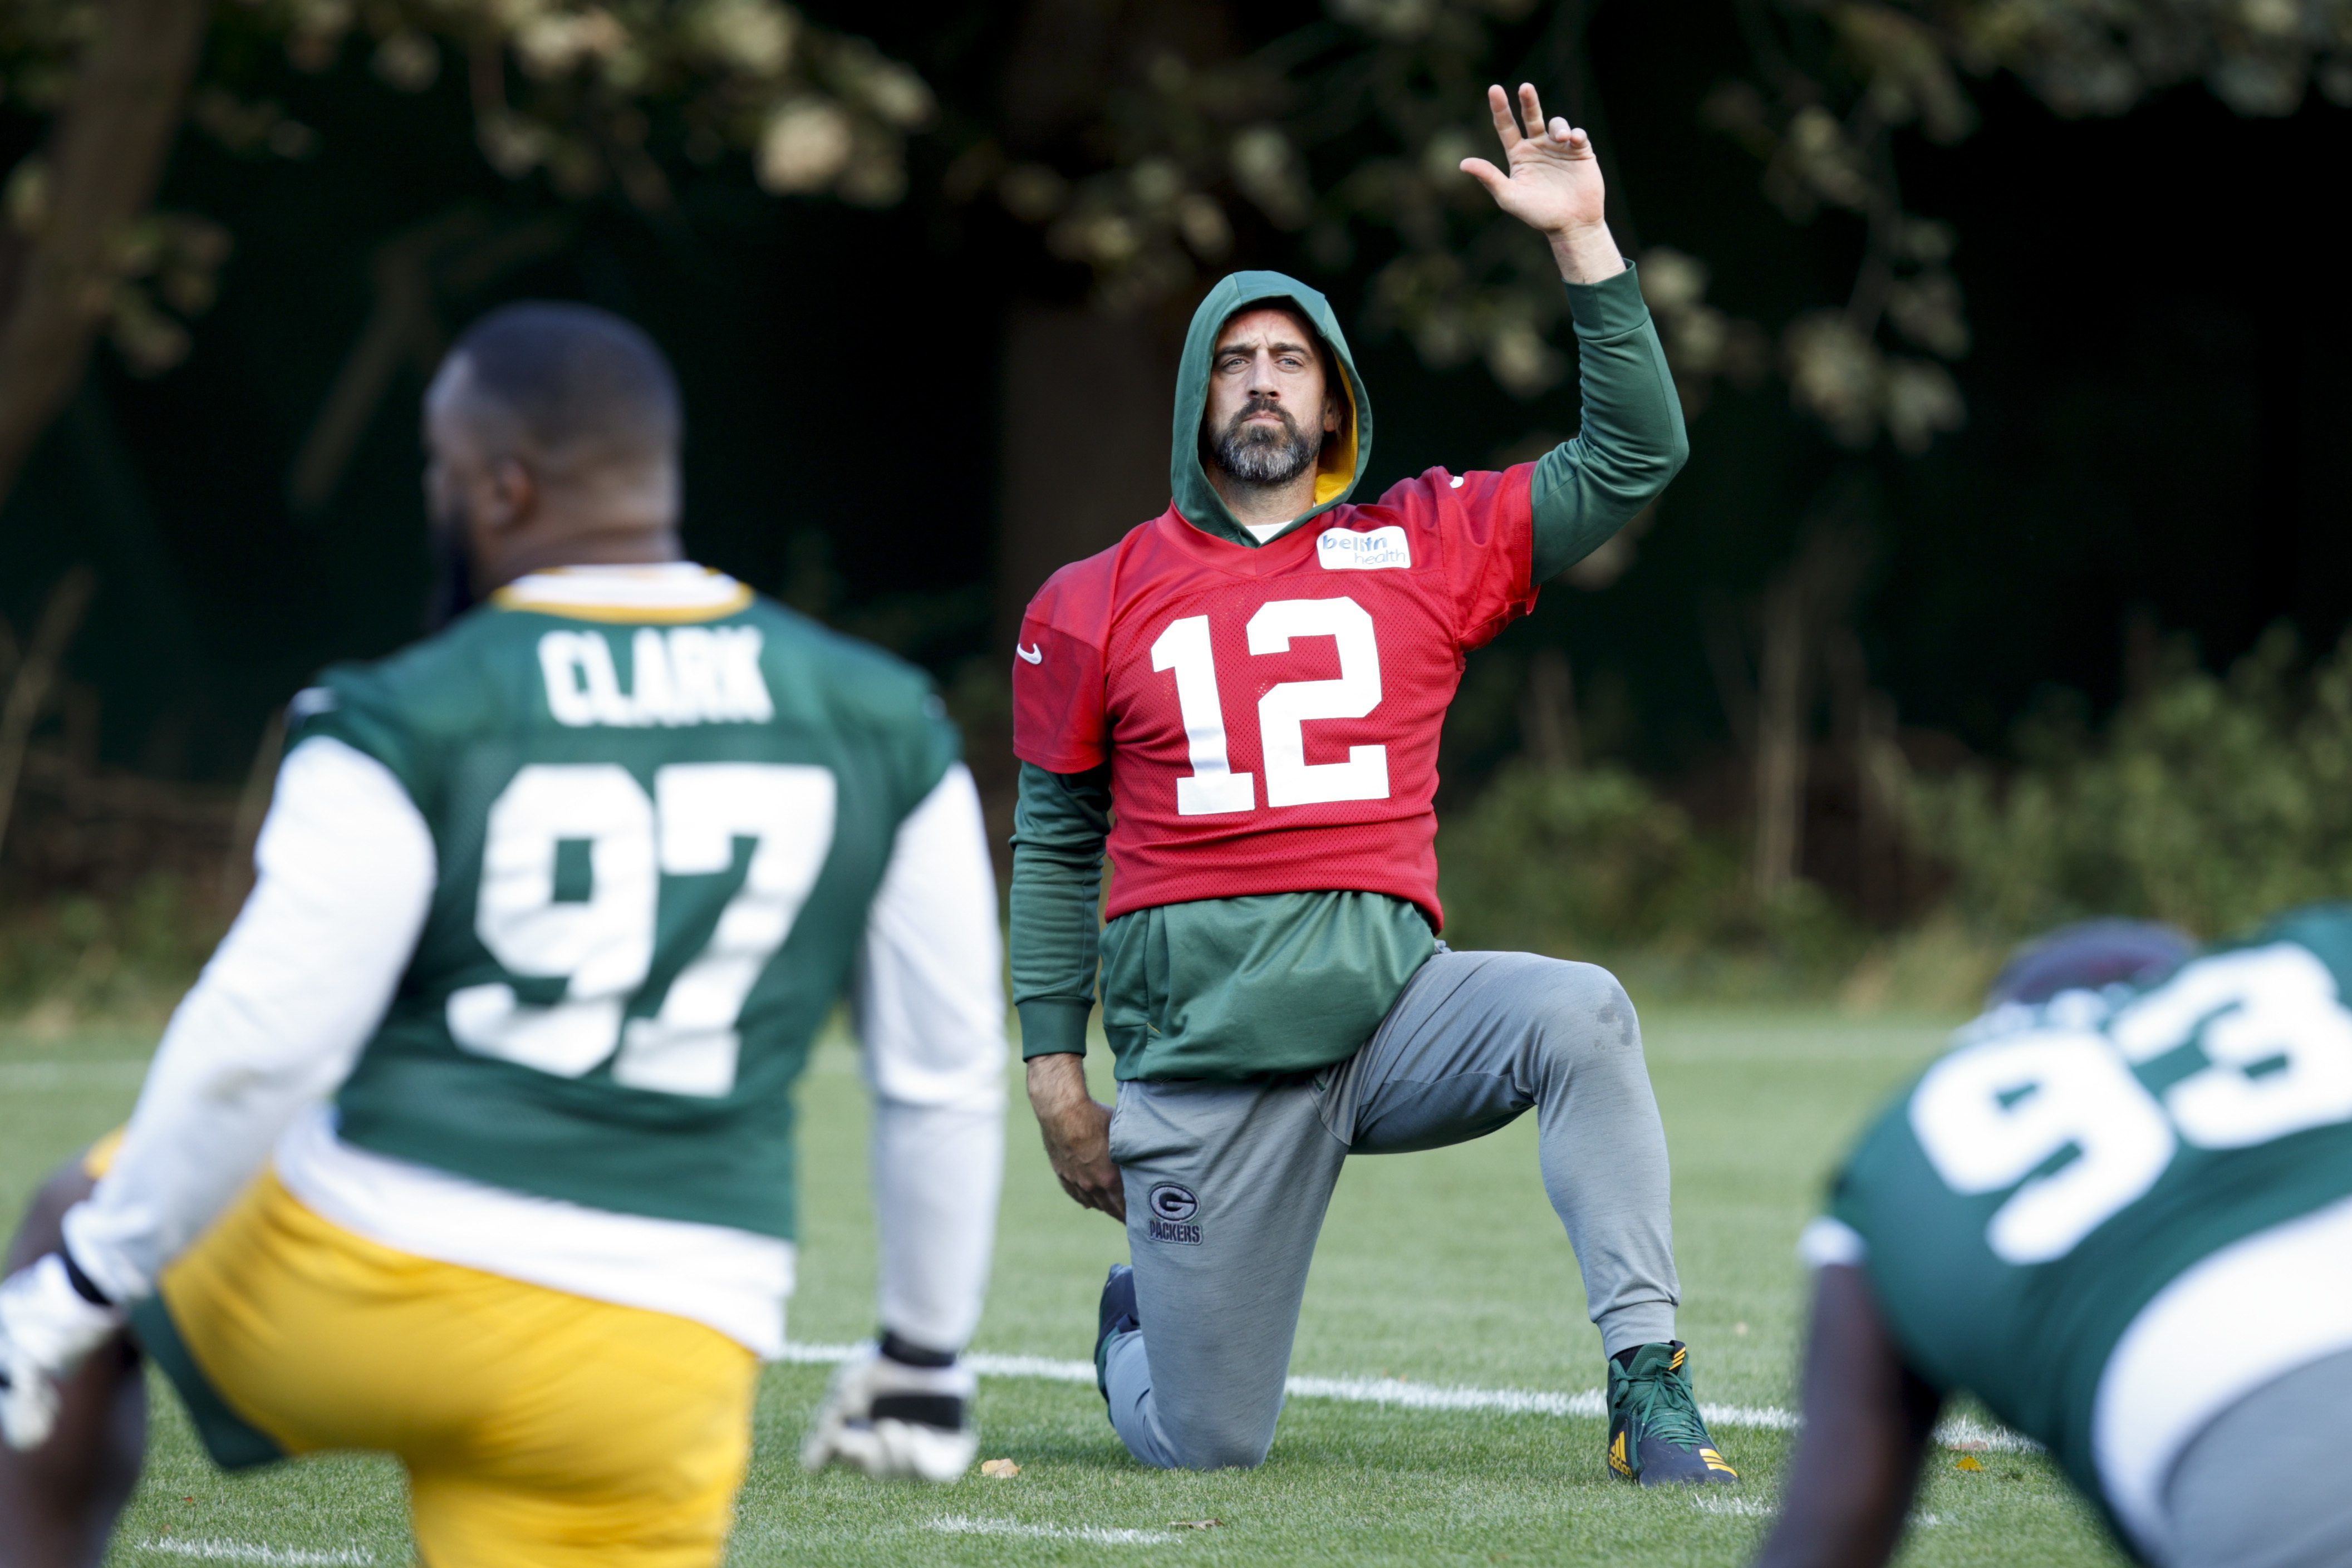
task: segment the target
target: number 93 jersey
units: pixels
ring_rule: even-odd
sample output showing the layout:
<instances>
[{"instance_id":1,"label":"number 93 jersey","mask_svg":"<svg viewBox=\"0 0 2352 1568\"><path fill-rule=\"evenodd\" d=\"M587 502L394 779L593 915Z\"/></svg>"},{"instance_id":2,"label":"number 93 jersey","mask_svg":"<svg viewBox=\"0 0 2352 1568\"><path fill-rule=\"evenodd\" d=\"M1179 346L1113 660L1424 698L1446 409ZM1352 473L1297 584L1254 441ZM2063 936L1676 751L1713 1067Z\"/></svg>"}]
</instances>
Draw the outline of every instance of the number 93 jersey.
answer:
<instances>
[{"instance_id":1,"label":"number 93 jersey","mask_svg":"<svg viewBox=\"0 0 2352 1568\"><path fill-rule=\"evenodd\" d=\"M1107 551L1063 569L1036 594L1024 617L1013 667L1016 754L1055 773L1083 772L1109 762L1116 820L1107 845L1115 871L1106 916L1162 904L1261 894L1335 890L1381 893L1413 903L1439 925L1433 802L1440 731L1468 651L1533 606L1530 465L1452 476L1438 469L1396 485L1373 506L1341 506L1256 549L1206 535L1171 508Z\"/></svg>"},{"instance_id":2,"label":"number 93 jersey","mask_svg":"<svg viewBox=\"0 0 2352 1568\"><path fill-rule=\"evenodd\" d=\"M792 1236L791 1090L814 1037L843 993L900 823L957 760L957 736L922 674L697 568L676 566L615 590L608 574L549 572L527 578L435 638L375 665L336 667L297 703L292 741L328 736L384 764L413 800L432 832L437 877L424 927L386 1014L337 1095L337 1132L344 1143L501 1187L600 1209Z\"/></svg>"},{"instance_id":3,"label":"number 93 jersey","mask_svg":"<svg viewBox=\"0 0 2352 1568\"><path fill-rule=\"evenodd\" d=\"M2169 1462L2206 1422L2260 1385L2352 1345L2352 905L2333 904L2285 915L2247 944L2209 952L2147 989L2064 993L2042 1007L2005 1006L1978 1019L1865 1135L1833 1185L1829 1216L1807 1234L1814 1261L1860 1263L1909 1364L1941 1388L1973 1390L2003 1420L2052 1448L2087 1494L2102 1500L2136 1537L2149 1539Z\"/></svg>"}]
</instances>

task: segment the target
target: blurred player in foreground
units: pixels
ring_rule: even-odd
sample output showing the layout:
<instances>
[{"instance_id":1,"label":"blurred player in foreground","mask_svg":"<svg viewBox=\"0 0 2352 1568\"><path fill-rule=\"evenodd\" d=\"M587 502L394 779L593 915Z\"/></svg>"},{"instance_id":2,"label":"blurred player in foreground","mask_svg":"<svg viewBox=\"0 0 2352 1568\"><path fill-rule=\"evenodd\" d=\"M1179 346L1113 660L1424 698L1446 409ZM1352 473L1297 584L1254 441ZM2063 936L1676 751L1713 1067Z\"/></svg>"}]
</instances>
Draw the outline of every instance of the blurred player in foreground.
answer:
<instances>
[{"instance_id":1,"label":"blurred player in foreground","mask_svg":"<svg viewBox=\"0 0 2352 1568\"><path fill-rule=\"evenodd\" d=\"M298 699L250 898L166 1032L121 1145L38 1256L0 1283L0 1413L13 1454L0 1460L0 1561L94 1562L136 1469L142 1413L121 1327L173 1377L215 1458L231 1468L328 1448L383 1449L407 1467L418 1549L433 1568L718 1563L748 1457L758 1361L781 1353L794 1264L793 1088L815 1034L845 988L853 993L875 1104L873 1170L881 1237L880 1343L842 1370L803 1458L945 1481L969 1465L971 1374L957 1359L981 1312L1002 1168L1003 1013L995 899L977 794L942 708L922 674L678 559L678 399L659 350L631 325L587 308L526 304L492 314L457 344L425 400L428 501L489 601L420 645L373 665L336 667Z\"/></svg>"},{"instance_id":2,"label":"blurred player in foreground","mask_svg":"<svg viewBox=\"0 0 2352 1568\"><path fill-rule=\"evenodd\" d=\"M1941 1400L1964 1390L2052 1453L2130 1552L2161 1568L2321 1568L2352 1563L2352 1500L2337 1444L2352 1393L2352 912L2336 904L2284 916L2248 941L2190 956L2162 931L2110 925L2058 935L2011 969L1993 1005L1861 1140L1803 1244L1818 1272L1801 1437L1780 1519L1759 1561L1769 1568L1876 1568L1895 1549Z\"/></svg>"},{"instance_id":3,"label":"blurred player in foreground","mask_svg":"<svg viewBox=\"0 0 2352 1568\"><path fill-rule=\"evenodd\" d=\"M1371 408L1327 301L1280 273L1236 273L1213 288L1193 317L1175 400L1171 508L1108 551L1058 571L1028 608L1013 669L1020 795L1012 909L1013 965L1033 1103L1057 1175L1075 1199L1126 1219L1132 1265L1115 1268L1103 1293L1096 1361L1113 1424L1133 1456L1155 1467L1256 1465L1272 1443L1311 1253L1344 1159L1465 1142L1535 1111L1542 1182L1572 1241L1608 1364L1611 1469L1645 1483L1734 1479L1702 1424L1675 1326L1668 1156L1631 1001L1606 970L1525 954L1450 953L1440 945L1433 800L1439 734L1465 653L1532 609L1539 585L1601 545L1665 487L1687 452L1677 397L1633 274L1607 229L1600 167L1584 131L1544 116L1532 86L1516 106L1498 86L1488 102L1509 170L1465 162L1499 206L1545 236L1565 284L1581 361L1582 433L1535 463L1498 472L1426 471L1361 507L1346 504L1370 460ZM1103 1019L1121 1081L1116 1114L1089 1097L1081 1064L1099 962ZM1105 848L1116 870L1104 926L1097 920Z\"/></svg>"}]
</instances>

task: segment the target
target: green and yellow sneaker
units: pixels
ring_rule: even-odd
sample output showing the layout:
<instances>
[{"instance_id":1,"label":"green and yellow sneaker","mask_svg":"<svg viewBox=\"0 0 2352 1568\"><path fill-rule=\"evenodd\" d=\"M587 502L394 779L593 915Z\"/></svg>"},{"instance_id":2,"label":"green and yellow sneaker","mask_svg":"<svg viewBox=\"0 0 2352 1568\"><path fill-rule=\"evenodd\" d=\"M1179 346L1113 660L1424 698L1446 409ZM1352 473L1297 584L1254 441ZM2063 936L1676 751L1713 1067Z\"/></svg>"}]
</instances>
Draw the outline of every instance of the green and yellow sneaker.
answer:
<instances>
[{"instance_id":1,"label":"green and yellow sneaker","mask_svg":"<svg viewBox=\"0 0 2352 1568\"><path fill-rule=\"evenodd\" d=\"M1687 1348L1680 1341L1639 1346L1624 1363L1615 1356L1609 1360L1609 1401L1611 1426L1607 1459L1612 1473L1643 1485L1734 1483L1738 1473L1716 1449L1697 1407L1685 1365Z\"/></svg>"}]
</instances>

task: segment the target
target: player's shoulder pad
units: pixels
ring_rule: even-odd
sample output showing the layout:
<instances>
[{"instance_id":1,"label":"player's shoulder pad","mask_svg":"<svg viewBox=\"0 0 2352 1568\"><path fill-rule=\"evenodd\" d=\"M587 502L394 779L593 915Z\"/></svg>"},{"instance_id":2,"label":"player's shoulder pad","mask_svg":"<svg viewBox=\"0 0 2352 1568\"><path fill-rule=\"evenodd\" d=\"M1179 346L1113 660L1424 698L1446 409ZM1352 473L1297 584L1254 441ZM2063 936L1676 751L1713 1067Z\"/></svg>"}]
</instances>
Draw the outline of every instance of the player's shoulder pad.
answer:
<instances>
[{"instance_id":1,"label":"player's shoulder pad","mask_svg":"<svg viewBox=\"0 0 2352 1568\"><path fill-rule=\"evenodd\" d=\"M756 596L739 619L761 629L762 655L780 715L797 706L845 731L866 736L901 758L913 794L905 805L910 810L961 755L961 738L930 675L919 666L875 644L824 625L764 596Z\"/></svg>"},{"instance_id":2,"label":"player's shoulder pad","mask_svg":"<svg viewBox=\"0 0 2352 1568\"><path fill-rule=\"evenodd\" d=\"M872 643L827 626L761 594L740 613L740 620L761 631L763 659L787 668L794 676L818 682L819 691L845 716L862 716L882 722L936 716L939 712L933 681L923 669Z\"/></svg>"},{"instance_id":3,"label":"player's shoulder pad","mask_svg":"<svg viewBox=\"0 0 2352 1568\"><path fill-rule=\"evenodd\" d=\"M447 739L477 730L492 717L505 685L494 673L498 653L518 634L513 625L486 610L476 610L440 632L379 659L331 664L289 701L287 712L287 746L322 735L340 740L387 765L412 792L424 799L433 758Z\"/></svg>"},{"instance_id":4,"label":"player's shoulder pad","mask_svg":"<svg viewBox=\"0 0 2352 1568\"><path fill-rule=\"evenodd\" d=\"M1059 568L1034 594L1024 614L1024 625L1059 632L1086 643L1098 644L1104 640L1117 603L1121 568L1139 531L1152 525L1147 522L1133 529L1116 545Z\"/></svg>"},{"instance_id":5,"label":"player's shoulder pad","mask_svg":"<svg viewBox=\"0 0 2352 1568\"><path fill-rule=\"evenodd\" d=\"M2296 907L2274 916L2249 938L2247 945L2262 945L2282 941L2294 942L2310 949L2336 973L2346 996L2352 997L2352 901L2332 900Z\"/></svg>"}]
</instances>

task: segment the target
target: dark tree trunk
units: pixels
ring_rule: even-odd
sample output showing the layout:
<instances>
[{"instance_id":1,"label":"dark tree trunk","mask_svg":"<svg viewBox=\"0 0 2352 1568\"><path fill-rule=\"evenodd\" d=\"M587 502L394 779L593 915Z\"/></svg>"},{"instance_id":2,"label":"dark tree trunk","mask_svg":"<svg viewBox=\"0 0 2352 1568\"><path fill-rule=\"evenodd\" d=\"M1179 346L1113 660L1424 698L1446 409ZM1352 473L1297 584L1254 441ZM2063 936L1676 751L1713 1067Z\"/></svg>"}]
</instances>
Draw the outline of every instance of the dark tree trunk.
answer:
<instances>
[{"instance_id":1,"label":"dark tree trunk","mask_svg":"<svg viewBox=\"0 0 2352 1568\"><path fill-rule=\"evenodd\" d=\"M126 231L152 201L200 53L208 0L102 0L98 30L40 155L47 164L47 198L33 234L16 239L0 263L0 501L5 500L33 448L80 382L93 338L104 319Z\"/></svg>"},{"instance_id":2,"label":"dark tree trunk","mask_svg":"<svg viewBox=\"0 0 2352 1568\"><path fill-rule=\"evenodd\" d=\"M1085 307L1060 308L1024 304L1010 312L1004 361L1002 525L997 571L999 651L1010 667L1010 643L1026 601L1055 570L1106 548L1168 506L1171 422L1177 357L1152 316L1112 317Z\"/></svg>"}]
</instances>

